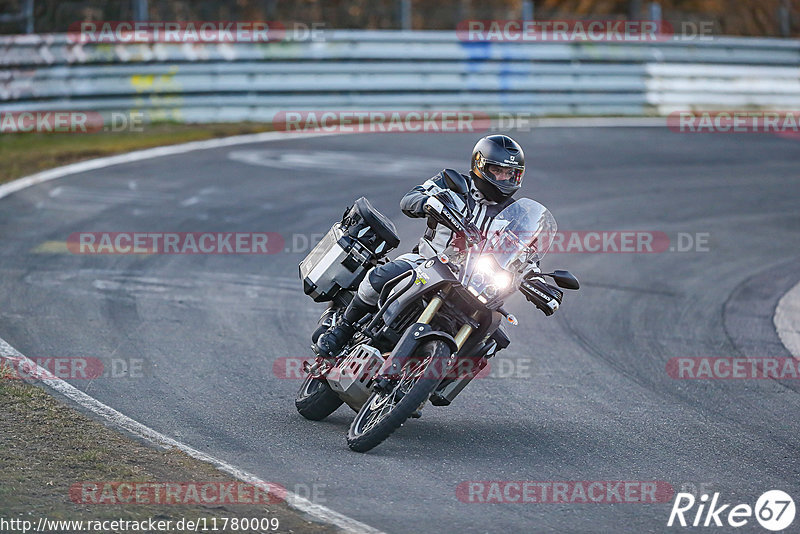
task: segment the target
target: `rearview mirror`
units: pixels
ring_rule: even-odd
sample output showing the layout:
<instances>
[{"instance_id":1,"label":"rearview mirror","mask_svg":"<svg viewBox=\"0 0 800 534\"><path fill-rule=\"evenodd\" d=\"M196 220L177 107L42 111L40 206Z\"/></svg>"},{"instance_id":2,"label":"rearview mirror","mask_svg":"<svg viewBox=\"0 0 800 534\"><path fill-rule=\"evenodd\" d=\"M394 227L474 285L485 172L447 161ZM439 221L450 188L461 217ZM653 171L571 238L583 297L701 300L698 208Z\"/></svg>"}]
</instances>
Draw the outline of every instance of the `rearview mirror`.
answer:
<instances>
[{"instance_id":1,"label":"rearview mirror","mask_svg":"<svg viewBox=\"0 0 800 534\"><path fill-rule=\"evenodd\" d=\"M449 189L463 196L468 194L469 188L467 181L460 173L452 169L445 169L443 173L445 181Z\"/></svg>"},{"instance_id":2,"label":"rearview mirror","mask_svg":"<svg viewBox=\"0 0 800 534\"><path fill-rule=\"evenodd\" d=\"M556 282L556 284L563 289L576 290L580 289L580 284L576 277L568 271L564 270L555 270L554 272L548 275Z\"/></svg>"}]
</instances>

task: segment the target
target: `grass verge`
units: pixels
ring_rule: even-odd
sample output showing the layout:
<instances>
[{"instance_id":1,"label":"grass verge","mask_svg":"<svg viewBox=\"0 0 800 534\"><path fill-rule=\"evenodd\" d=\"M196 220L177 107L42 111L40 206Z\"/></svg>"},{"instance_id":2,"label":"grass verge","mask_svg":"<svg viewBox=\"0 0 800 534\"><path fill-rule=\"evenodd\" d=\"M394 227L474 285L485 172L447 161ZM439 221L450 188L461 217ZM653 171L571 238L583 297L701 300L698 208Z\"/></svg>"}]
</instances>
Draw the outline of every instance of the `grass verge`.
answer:
<instances>
[{"instance_id":1,"label":"grass verge","mask_svg":"<svg viewBox=\"0 0 800 534\"><path fill-rule=\"evenodd\" d=\"M95 483L126 482L196 482L233 482L232 478L208 464L198 461L179 451L156 448L121 435L60 402L39 387L17 380L8 379L8 372L0 368L0 416L3 427L0 437L0 520L30 520L35 526L41 516L51 520L92 521L119 520L127 521L170 520L175 527L179 521L205 518L208 525L216 518L219 532L336 532L334 528L308 521L284 503L238 504L106 504L86 503L69 492L74 484ZM224 518L277 518L280 526L275 530L222 528ZM1 532L23 532L6 523ZM120 528L102 529L104 533L131 532ZM80 531L63 528L49 531L54 532ZM163 532L183 532L189 530L174 528Z\"/></svg>"},{"instance_id":2,"label":"grass verge","mask_svg":"<svg viewBox=\"0 0 800 534\"><path fill-rule=\"evenodd\" d=\"M247 504L202 505L104 504L76 504L69 495L73 484L115 482L233 482L232 478L177 450L163 450L123 436L60 402L40 388L11 378L12 374L7 367L0 365L0 417L3 427L0 433L0 520L33 520L35 525L40 516L55 520L145 520L150 518L177 523L180 519L217 518L217 532L252 532L246 529L226 530L221 527L225 518L278 518L280 525L277 532L336 532L333 528L308 521L284 503L265 505ZM229 136L270 131L269 125L242 123L198 125L168 124L147 125L142 132L106 134L98 133L75 135L31 133L0 135L0 183L55 167L88 159L154 147ZM15 532L7 525L0 525L0 532ZM102 532L130 532L112 528ZM182 532L176 528L167 532Z\"/></svg>"},{"instance_id":3,"label":"grass verge","mask_svg":"<svg viewBox=\"0 0 800 534\"><path fill-rule=\"evenodd\" d=\"M125 436L63 404L41 388L12 378L13 374L8 367L0 364L0 466L0 532L21 532L19 523L1 523L13 520L29 520L36 526L39 516L53 520L92 521L140 521L150 519L173 522L174 527L163 532L185 532L175 527L180 520L205 518L208 524L216 517L216 532L337 532L334 528L309 521L284 503L256 504L99 504L74 502L69 490L76 484L123 482L195 482L235 482L231 477L177 450L164 450ZM269 125L254 123L197 125L169 124L146 125L142 132L106 134L98 133L76 135L29 133L0 135L0 183L69 163L147 148L229 136L269 131ZM233 518L277 518L280 525L277 530L222 528L223 521ZM131 532L130 528L103 528L104 533ZM78 532L73 528L59 528L50 532Z\"/></svg>"},{"instance_id":4,"label":"grass verge","mask_svg":"<svg viewBox=\"0 0 800 534\"><path fill-rule=\"evenodd\" d=\"M78 161L160 146L237 135L270 131L270 124L248 123L227 123L199 125L162 123L143 126L142 132L94 133L77 134L51 133L24 133L0 135L0 183Z\"/></svg>"}]
</instances>

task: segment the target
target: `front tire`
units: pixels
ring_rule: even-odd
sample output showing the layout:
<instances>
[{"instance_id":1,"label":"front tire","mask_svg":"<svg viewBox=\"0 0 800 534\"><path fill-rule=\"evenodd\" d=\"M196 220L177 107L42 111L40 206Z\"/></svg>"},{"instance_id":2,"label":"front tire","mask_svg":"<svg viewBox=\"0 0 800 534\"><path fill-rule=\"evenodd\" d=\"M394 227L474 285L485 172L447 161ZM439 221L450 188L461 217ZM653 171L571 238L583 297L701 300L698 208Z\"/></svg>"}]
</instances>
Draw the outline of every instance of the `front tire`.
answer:
<instances>
[{"instance_id":1,"label":"front tire","mask_svg":"<svg viewBox=\"0 0 800 534\"><path fill-rule=\"evenodd\" d=\"M451 349L447 344L441 341L430 341L420 347L413 358L408 359L411 365L407 363L400 378L390 393L374 392L364 404L349 429L347 440L349 447L356 452L366 452L377 446L388 437L408 419L414 411L426 402L440 381L430 377L423 378L426 371L434 361L444 362L450 357ZM398 402L399 394L403 395Z\"/></svg>"},{"instance_id":2,"label":"front tire","mask_svg":"<svg viewBox=\"0 0 800 534\"><path fill-rule=\"evenodd\" d=\"M330 387L324 378L314 378L309 374L305 379L296 396L295 405L299 413L307 419L315 421L323 420L339 408L344 403Z\"/></svg>"}]
</instances>

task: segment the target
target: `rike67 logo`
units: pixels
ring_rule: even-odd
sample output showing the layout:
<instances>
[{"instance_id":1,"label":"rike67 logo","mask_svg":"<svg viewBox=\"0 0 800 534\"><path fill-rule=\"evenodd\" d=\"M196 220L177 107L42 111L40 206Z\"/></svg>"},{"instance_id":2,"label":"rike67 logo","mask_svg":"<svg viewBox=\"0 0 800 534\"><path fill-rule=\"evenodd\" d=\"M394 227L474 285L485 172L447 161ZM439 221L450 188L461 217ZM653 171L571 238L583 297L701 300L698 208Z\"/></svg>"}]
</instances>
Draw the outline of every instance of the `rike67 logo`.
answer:
<instances>
[{"instance_id":1,"label":"rike67 logo","mask_svg":"<svg viewBox=\"0 0 800 534\"><path fill-rule=\"evenodd\" d=\"M695 527L726 526L737 528L748 524L753 516L762 527L771 531L783 531L791 525L795 517L796 510L794 501L788 494L780 490L770 490L761 495L756 502L754 507L744 503L735 505L728 503L722 505L719 501L720 493L714 493L709 504L709 495L703 493L697 501L694 495L682 492L677 494L667 524L670 528L676 523L683 527L691 526Z\"/></svg>"}]
</instances>

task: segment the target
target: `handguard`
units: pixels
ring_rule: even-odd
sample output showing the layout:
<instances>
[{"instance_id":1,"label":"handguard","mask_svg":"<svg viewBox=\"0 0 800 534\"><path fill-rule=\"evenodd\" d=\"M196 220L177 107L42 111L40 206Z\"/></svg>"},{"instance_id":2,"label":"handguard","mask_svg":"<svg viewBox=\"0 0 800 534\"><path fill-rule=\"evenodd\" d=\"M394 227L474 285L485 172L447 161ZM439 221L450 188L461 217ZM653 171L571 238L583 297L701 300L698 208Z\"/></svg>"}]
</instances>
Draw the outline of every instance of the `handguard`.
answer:
<instances>
[{"instance_id":1,"label":"handguard","mask_svg":"<svg viewBox=\"0 0 800 534\"><path fill-rule=\"evenodd\" d=\"M563 292L559 289L546 283L539 278L531 278L523 281L520 290L528 301L531 302L547 316L552 316L562 303Z\"/></svg>"},{"instance_id":2,"label":"handguard","mask_svg":"<svg viewBox=\"0 0 800 534\"><path fill-rule=\"evenodd\" d=\"M457 234L463 235L469 244L479 243L482 238L480 230L472 223L462 216L451 195L453 194L449 190L445 190L438 193L429 198L423 209L430 219L437 223L442 224Z\"/></svg>"}]
</instances>

